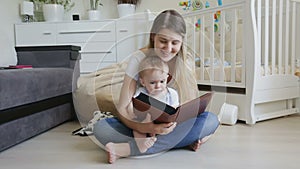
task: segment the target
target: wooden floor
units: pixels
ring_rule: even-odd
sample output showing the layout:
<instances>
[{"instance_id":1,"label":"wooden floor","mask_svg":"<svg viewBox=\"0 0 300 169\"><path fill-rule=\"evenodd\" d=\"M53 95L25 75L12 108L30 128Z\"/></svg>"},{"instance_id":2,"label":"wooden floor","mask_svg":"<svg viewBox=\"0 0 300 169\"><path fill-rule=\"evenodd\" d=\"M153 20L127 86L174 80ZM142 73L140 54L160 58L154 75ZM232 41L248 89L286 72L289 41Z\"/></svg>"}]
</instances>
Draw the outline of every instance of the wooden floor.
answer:
<instances>
[{"instance_id":1,"label":"wooden floor","mask_svg":"<svg viewBox=\"0 0 300 169\"><path fill-rule=\"evenodd\" d=\"M5 169L89 169L101 169L105 168L130 169L170 169L180 169L185 168L202 169L299 169L300 165L300 114L294 115L262 122L257 123L253 126L246 125L243 123L239 123L233 126L226 126L222 125L217 131L215 135L196 152L185 150L173 150L151 158L133 158L119 159L116 163L111 165L106 163L106 153L88 137L71 136L72 131L80 127L77 122L68 122L40 135L20 144L0 153L0 168Z\"/></svg>"}]
</instances>

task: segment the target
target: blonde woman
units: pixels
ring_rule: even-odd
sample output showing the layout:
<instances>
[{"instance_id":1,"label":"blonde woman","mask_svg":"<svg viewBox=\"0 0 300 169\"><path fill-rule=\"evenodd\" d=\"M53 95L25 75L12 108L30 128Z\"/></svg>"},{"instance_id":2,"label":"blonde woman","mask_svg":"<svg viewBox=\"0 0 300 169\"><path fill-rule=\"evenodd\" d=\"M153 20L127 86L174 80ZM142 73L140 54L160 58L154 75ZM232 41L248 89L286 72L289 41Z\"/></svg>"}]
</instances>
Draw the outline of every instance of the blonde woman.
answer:
<instances>
[{"instance_id":1,"label":"blonde woman","mask_svg":"<svg viewBox=\"0 0 300 169\"><path fill-rule=\"evenodd\" d=\"M216 115L210 112L204 112L197 117L178 124L176 122L156 124L152 122L146 123L139 123L130 119L129 110L131 100L139 84L138 68L140 63L149 53L153 52L169 65L169 74L172 78L167 85L174 88L178 91L181 104L190 100L198 96L198 92L194 70L194 61L187 53L183 44L186 33L186 25L184 20L180 14L174 10L165 10L156 17L151 28L149 45L133 54L129 60L120 95L120 99L117 108L119 113L117 118L110 118L98 121L94 127L94 134L101 144L105 145L108 152L108 162L113 163L119 158L124 157L150 154L154 154L176 148L184 148L188 147L195 152L200 146L209 136L213 134L219 125L218 119ZM146 133L150 136L156 135L156 142L145 152L140 152L133 136L133 129L141 133ZM116 146L109 144L110 142L117 143L123 143L127 145L120 148Z\"/></svg>"}]
</instances>

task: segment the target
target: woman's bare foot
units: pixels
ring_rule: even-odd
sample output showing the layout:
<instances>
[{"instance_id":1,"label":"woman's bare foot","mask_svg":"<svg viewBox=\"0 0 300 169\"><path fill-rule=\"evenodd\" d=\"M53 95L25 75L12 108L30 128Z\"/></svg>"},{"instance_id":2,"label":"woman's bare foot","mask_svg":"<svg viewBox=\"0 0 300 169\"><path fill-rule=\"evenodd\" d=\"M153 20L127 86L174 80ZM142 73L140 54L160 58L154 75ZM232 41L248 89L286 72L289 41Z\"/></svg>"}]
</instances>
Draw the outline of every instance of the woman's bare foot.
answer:
<instances>
[{"instance_id":1,"label":"woman's bare foot","mask_svg":"<svg viewBox=\"0 0 300 169\"><path fill-rule=\"evenodd\" d=\"M144 138L135 138L136 143L138 148L139 148L140 152L142 153L146 152L149 148L153 146L157 139L156 137L148 137Z\"/></svg>"},{"instance_id":2,"label":"woman's bare foot","mask_svg":"<svg viewBox=\"0 0 300 169\"><path fill-rule=\"evenodd\" d=\"M193 151L197 151L200 147L202 143L201 144L201 140L198 140L188 146L189 149Z\"/></svg>"},{"instance_id":3,"label":"woman's bare foot","mask_svg":"<svg viewBox=\"0 0 300 169\"><path fill-rule=\"evenodd\" d=\"M189 149L193 150L191 151L196 151L200 148L201 144L205 143L211 136L210 134L209 136L207 136L203 138L200 140L195 141L195 142L190 145L189 144Z\"/></svg>"},{"instance_id":4,"label":"woman's bare foot","mask_svg":"<svg viewBox=\"0 0 300 169\"><path fill-rule=\"evenodd\" d=\"M128 143L114 143L110 142L105 145L107 153L108 163L112 164L118 159L122 157L126 157L130 155L130 148Z\"/></svg>"}]
</instances>

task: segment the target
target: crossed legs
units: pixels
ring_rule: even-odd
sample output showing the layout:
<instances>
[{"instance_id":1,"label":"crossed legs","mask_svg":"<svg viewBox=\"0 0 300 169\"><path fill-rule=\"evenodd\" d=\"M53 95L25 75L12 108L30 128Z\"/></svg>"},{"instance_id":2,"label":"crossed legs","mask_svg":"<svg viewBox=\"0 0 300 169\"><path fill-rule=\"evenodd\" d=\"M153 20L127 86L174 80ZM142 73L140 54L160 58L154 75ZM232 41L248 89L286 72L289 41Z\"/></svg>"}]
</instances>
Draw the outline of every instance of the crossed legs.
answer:
<instances>
[{"instance_id":1,"label":"crossed legs","mask_svg":"<svg viewBox=\"0 0 300 169\"><path fill-rule=\"evenodd\" d=\"M123 157L139 155L144 154L153 154L165 151L174 148L182 148L188 146L190 150L196 151L209 137L209 136L213 134L219 125L219 122L216 116L212 113L204 113L200 116L196 118L196 121L192 122L194 125L186 127L186 124L181 127L177 126L173 132L167 135L157 135L155 142L151 137L147 137L145 141L141 141L145 149L147 149L145 153L140 152L141 145L139 148L137 141L133 137L133 131L116 119L114 118L102 120L95 124L94 130L94 134L99 141L105 146L108 153L108 162L113 163L119 158ZM147 145L150 141L154 142L153 146L151 143ZM172 141L176 141L177 140L182 140L177 143ZM188 131L188 133L180 134ZM177 135L181 135L180 137ZM143 138L139 138L142 140Z\"/></svg>"}]
</instances>

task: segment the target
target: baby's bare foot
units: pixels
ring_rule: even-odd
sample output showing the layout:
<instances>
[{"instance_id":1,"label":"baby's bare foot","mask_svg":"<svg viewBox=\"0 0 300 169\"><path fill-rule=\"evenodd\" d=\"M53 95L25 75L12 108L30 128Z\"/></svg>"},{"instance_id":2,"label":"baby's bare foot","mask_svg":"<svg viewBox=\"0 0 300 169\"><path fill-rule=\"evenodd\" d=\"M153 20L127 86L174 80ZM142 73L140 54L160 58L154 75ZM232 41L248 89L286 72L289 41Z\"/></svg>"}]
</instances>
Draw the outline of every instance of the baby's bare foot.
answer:
<instances>
[{"instance_id":1,"label":"baby's bare foot","mask_svg":"<svg viewBox=\"0 0 300 169\"><path fill-rule=\"evenodd\" d=\"M153 146L157 139L156 137L148 137L146 138L136 138L135 140L138 147L141 153L142 153L146 152L149 148Z\"/></svg>"},{"instance_id":2,"label":"baby's bare foot","mask_svg":"<svg viewBox=\"0 0 300 169\"><path fill-rule=\"evenodd\" d=\"M116 153L115 148L115 144L111 142L105 145L106 149L106 150L108 154L107 153L108 163L112 164L113 163L118 159L120 158Z\"/></svg>"}]
</instances>

